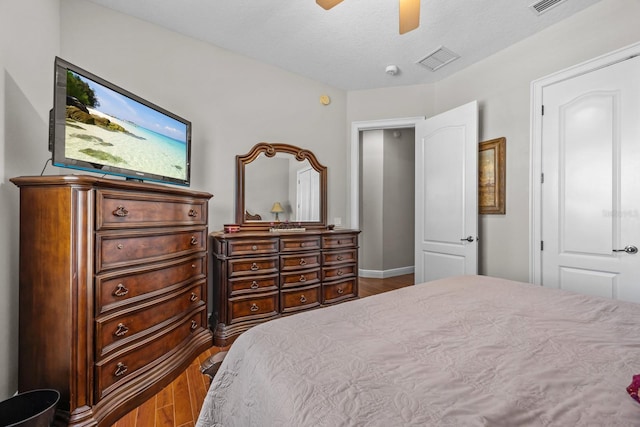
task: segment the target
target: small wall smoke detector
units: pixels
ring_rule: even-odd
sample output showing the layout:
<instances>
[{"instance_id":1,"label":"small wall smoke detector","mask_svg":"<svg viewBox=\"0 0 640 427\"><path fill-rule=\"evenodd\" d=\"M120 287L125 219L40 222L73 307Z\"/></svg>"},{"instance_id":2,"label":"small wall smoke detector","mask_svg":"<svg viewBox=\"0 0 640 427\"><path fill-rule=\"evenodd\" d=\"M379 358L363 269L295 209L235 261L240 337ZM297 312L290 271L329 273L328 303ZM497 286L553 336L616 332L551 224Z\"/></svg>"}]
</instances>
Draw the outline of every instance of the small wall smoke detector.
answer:
<instances>
[{"instance_id":1,"label":"small wall smoke detector","mask_svg":"<svg viewBox=\"0 0 640 427\"><path fill-rule=\"evenodd\" d=\"M386 67L385 72L390 75L395 76L399 71L398 67L395 65L390 65Z\"/></svg>"}]
</instances>

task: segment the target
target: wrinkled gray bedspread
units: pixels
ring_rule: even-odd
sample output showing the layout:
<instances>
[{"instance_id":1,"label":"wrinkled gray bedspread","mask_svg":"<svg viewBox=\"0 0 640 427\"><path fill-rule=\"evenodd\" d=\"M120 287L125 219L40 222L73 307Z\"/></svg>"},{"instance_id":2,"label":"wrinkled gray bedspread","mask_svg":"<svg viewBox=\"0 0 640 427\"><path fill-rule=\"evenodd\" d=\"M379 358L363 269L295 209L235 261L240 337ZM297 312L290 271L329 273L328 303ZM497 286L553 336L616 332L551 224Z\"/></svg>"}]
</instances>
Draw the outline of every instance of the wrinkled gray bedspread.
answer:
<instances>
[{"instance_id":1,"label":"wrinkled gray bedspread","mask_svg":"<svg viewBox=\"0 0 640 427\"><path fill-rule=\"evenodd\" d=\"M282 318L255 327L237 338L210 388L196 426L297 426L548 426L640 426L640 405L631 399L625 390L633 375L640 373L640 305L563 292L505 280L480 276L463 276L417 285L335 306Z\"/></svg>"}]
</instances>

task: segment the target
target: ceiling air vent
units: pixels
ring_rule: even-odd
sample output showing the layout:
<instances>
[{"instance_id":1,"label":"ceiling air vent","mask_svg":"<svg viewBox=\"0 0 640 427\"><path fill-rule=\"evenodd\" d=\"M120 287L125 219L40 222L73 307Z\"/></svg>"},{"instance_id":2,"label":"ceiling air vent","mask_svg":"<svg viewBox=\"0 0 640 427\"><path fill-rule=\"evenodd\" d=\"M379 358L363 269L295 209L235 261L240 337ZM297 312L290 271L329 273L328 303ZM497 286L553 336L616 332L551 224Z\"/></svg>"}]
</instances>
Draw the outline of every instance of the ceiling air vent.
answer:
<instances>
[{"instance_id":1,"label":"ceiling air vent","mask_svg":"<svg viewBox=\"0 0 640 427\"><path fill-rule=\"evenodd\" d=\"M442 46L431 53L422 59L417 62L432 71L436 71L438 69L460 57L461 56Z\"/></svg>"},{"instance_id":2,"label":"ceiling air vent","mask_svg":"<svg viewBox=\"0 0 640 427\"><path fill-rule=\"evenodd\" d=\"M529 6L535 13L539 15L545 12L561 3L565 2L567 0L541 0L534 3Z\"/></svg>"}]
</instances>

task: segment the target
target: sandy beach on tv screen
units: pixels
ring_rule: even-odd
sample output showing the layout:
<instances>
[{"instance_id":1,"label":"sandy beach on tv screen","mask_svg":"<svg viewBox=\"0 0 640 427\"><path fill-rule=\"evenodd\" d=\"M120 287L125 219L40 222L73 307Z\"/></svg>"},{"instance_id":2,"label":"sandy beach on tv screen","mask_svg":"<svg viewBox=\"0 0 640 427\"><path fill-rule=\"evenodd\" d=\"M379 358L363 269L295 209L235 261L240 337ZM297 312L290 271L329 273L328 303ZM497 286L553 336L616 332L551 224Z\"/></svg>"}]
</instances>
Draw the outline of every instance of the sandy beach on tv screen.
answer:
<instances>
[{"instance_id":1,"label":"sandy beach on tv screen","mask_svg":"<svg viewBox=\"0 0 640 427\"><path fill-rule=\"evenodd\" d=\"M99 126L78 122L68 118L65 128L66 136L65 157L92 163L96 163L181 179L185 179L185 166L186 162L184 148L178 144L165 142L162 137L154 138L153 134L130 123L120 121L95 110L90 110L90 114L105 117L125 128L130 133L108 130Z\"/></svg>"}]
</instances>

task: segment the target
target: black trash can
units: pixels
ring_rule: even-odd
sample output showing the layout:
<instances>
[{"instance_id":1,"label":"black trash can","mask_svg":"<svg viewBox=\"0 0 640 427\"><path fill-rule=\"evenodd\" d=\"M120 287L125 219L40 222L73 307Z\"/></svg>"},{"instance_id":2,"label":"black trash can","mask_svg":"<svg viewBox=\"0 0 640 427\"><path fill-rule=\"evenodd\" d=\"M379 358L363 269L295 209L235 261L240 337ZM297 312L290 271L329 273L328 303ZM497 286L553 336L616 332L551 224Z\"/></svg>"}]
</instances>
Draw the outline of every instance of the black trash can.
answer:
<instances>
[{"instance_id":1,"label":"black trash can","mask_svg":"<svg viewBox=\"0 0 640 427\"><path fill-rule=\"evenodd\" d=\"M41 389L37 390L33 390L18 394L4 401L0 402L0 426L5 427L49 427L53 421L56 407L60 398L60 394L57 390L47 389Z\"/></svg>"}]
</instances>

